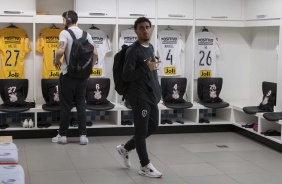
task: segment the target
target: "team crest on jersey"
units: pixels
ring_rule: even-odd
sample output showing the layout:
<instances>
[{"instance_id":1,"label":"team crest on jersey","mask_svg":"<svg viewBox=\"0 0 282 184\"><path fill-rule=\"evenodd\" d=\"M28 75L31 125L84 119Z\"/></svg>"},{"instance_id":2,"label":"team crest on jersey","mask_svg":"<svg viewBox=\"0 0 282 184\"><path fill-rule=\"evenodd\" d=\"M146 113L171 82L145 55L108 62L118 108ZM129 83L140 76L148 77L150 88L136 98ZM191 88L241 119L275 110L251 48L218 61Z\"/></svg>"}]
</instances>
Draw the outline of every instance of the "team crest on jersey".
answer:
<instances>
[{"instance_id":1,"label":"team crest on jersey","mask_svg":"<svg viewBox=\"0 0 282 184\"><path fill-rule=\"evenodd\" d=\"M210 85L210 91L209 89L210 95L211 98L216 98L217 97L216 92L216 90L217 88L215 84L211 84L213 85Z\"/></svg>"},{"instance_id":2,"label":"team crest on jersey","mask_svg":"<svg viewBox=\"0 0 282 184\"><path fill-rule=\"evenodd\" d=\"M142 110L142 116L145 117L146 117L147 113L147 110Z\"/></svg>"}]
</instances>

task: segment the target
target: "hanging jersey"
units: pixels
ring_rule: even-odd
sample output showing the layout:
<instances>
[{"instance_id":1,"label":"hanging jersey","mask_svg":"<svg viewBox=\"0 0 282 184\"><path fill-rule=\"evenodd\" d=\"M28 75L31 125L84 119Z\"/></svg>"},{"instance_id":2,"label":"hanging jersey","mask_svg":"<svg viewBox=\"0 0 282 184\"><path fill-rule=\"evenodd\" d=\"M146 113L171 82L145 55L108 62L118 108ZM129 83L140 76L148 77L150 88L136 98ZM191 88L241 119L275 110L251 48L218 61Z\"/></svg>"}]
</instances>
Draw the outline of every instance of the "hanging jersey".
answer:
<instances>
[{"instance_id":1,"label":"hanging jersey","mask_svg":"<svg viewBox=\"0 0 282 184\"><path fill-rule=\"evenodd\" d=\"M42 78L45 79L54 79L59 78L60 72L60 70L57 70L54 64L55 64L56 58L56 52L58 48L59 35L62 30L63 29L58 29L46 28L41 31L37 39L36 48L37 51L43 54L43 67ZM62 63L62 59L61 57L61 61Z\"/></svg>"},{"instance_id":2,"label":"hanging jersey","mask_svg":"<svg viewBox=\"0 0 282 184\"><path fill-rule=\"evenodd\" d=\"M160 62L159 67L158 74L161 75L179 75L181 74L180 65L180 59L181 51L183 51L184 44L183 43L182 38L180 33L174 30L163 30L158 33L158 41L157 39L158 47L158 54L160 58L161 64Z\"/></svg>"},{"instance_id":3,"label":"hanging jersey","mask_svg":"<svg viewBox=\"0 0 282 184\"><path fill-rule=\"evenodd\" d=\"M30 45L30 41L28 38L27 33L23 30L19 28L5 28L1 30L0 31L0 50L1 58L0 78L3 79L23 79L24 77L24 60L25 54L31 51Z\"/></svg>"},{"instance_id":4,"label":"hanging jersey","mask_svg":"<svg viewBox=\"0 0 282 184\"><path fill-rule=\"evenodd\" d=\"M104 31L95 29L88 29L87 31L91 36L97 50L98 54L98 60L94 65L92 71L92 75L91 73L90 77L104 77L106 76L105 61L105 57L107 53L111 51L110 41L107 34Z\"/></svg>"},{"instance_id":5,"label":"hanging jersey","mask_svg":"<svg viewBox=\"0 0 282 184\"><path fill-rule=\"evenodd\" d=\"M129 46L130 45L134 43L137 39L137 36L134 30L132 29L125 29L127 30L122 30L121 33L121 35L119 39L119 49L121 49L124 44Z\"/></svg>"},{"instance_id":6,"label":"hanging jersey","mask_svg":"<svg viewBox=\"0 0 282 184\"><path fill-rule=\"evenodd\" d=\"M198 32L200 33L196 33L196 44L195 65L195 79L205 77L216 77L216 58L219 54L219 46L217 37L212 33L210 32Z\"/></svg>"}]
</instances>

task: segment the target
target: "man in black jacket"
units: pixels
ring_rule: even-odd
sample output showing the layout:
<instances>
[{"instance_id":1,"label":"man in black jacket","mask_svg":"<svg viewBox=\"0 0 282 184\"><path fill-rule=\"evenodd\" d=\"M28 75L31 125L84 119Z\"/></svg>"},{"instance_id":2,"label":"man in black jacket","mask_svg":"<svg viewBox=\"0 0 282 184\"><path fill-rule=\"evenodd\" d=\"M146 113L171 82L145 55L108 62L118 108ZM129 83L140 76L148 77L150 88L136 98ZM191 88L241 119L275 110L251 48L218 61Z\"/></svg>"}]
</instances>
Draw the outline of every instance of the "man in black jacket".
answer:
<instances>
[{"instance_id":1,"label":"man in black jacket","mask_svg":"<svg viewBox=\"0 0 282 184\"><path fill-rule=\"evenodd\" d=\"M124 162L125 166L129 168L131 165L129 157L130 151L136 148L137 153L139 157L141 165L139 174L145 176L158 178L162 176L162 173L155 169L149 160L146 145L146 138L156 131L158 127L159 117L157 104L159 103L161 96L161 89L158 80L157 72L158 68L157 65L161 62L156 60L157 58L154 53L154 47L150 44L151 24L150 20L144 17L140 17L135 21L134 28L136 35L137 33L138 40L127 50L125 60L123 74L123 79L129 83L129 85L127 97L132 107L134 124L135 126L135 135L124 145L122 144L117 146L117 149Z\"/></svg>"}]
</instances>

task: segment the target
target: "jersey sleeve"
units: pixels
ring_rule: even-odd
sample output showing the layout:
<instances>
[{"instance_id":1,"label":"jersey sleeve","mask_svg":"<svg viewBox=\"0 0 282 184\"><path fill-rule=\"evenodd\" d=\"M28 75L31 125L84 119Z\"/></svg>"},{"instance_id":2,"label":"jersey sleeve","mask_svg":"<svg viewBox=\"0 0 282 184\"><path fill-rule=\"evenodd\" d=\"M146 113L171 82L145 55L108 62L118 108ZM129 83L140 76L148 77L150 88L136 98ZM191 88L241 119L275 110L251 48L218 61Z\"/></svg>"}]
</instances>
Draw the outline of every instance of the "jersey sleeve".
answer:
<instances>
[{"instance_id":1,"label":"jersey sleeve","mask_svg":"<svg viewBox=\"0 0 282 184\"><path fill-rule=\"evenodd\" d=\"M28 53L31 51L30 41L27 34L25 36L25 44L24 42L25 46L25 52Z\"/></svg>"},{"instance_id":2,"label":"jersey sleeve","mask_svg":"<svg viewBox=\"0 0 282 184\"><path fill-rule=\"evenodd\" d=\"M87 35L87 39L89 43L91 43L94 47L95 45L95 43L94 43L92 38L90 34L88 32Z\"/></svg>"},{"instance_id":3,"label":"jersey sleeve","mask_svg":"<svg viewBox=\"0 0 282 184\"><path fill-rule=\"evenodd\" d=\"M107 48L107 52L106 53L110 52L111 50L111 45L110 40L107 34L106 40Z\"/></svg>"},{"instance_id":4,"label":"jersey sleeve","mask_svg":"<svg viewBox=\"0 0 282 184\"><path fill-rule=\"evenodd\" d=\"M185 48L185 47L181 33L179 39L180 50L183 52Z\"/></svg>"},{"instance_id":5,"label":"jersey sleeve","mask_svg":"<svg viewBox=\"0 0 282 184\"><path fill-rule=\"evenodd\" d=\"M120 35L119 42L119 48L121 51L122 46L124 43L124 38L121 36Z\"/></svg>"},{"instance_id":6,"label":"jersey sleeve","mask_svg":"<svg viewBox=\"0 0 282 184\"><path fill-rule=\"evenodd\" d=\"M36 46L36 50L41 53L43 53L44 44L43 41L43 33L40 33L37 39Z\"/></svg>"},{"instance_id":7,"label":"jersey sleeve","mask_svg":"<svg viewBox=\"0 0 282 184\"><path fill-rule=\"evenodd\" d=\"M60 32L59 37L59 42L66 42L67 44L67 31L63 30L64 31Z\"/></svg>"},{"instance_id":8,"label":"jersey sleeve","mask_svg":"<svg viewBox=\"0 0 282 184\"><path fill-rule=\"evenodd\" d=\"M2 54L3 50L3 43L1 37L2 39L2 34L0 29L0 54Z\"/></svg>"},{"instance_id":9,"label":"jersey sleeve","mask_svg":"<svg viewBox=\"0 0 282 184\"><path fill-rule=\"evenodd\" d=\"M216 56L219 56L220 55L219 42L217 36L215 39L215 52Z\"/></svg>"}]
</instances>

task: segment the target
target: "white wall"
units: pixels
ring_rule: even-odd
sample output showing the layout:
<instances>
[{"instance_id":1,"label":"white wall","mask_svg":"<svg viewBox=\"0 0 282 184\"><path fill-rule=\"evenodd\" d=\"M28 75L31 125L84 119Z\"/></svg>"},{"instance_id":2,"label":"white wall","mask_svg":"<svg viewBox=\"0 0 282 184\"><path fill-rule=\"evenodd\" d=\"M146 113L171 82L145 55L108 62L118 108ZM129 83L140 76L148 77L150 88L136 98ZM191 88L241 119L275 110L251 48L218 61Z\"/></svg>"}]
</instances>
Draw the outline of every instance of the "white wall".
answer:
<instances>
[{"instance_id":1,"label":"white wall","mask_svg":"<svg viewBox=\"0 0 282 184\"><path fill-rule=\"evenodd\" d=\"M251 28L251 51L250 56L251 60L250 67L250 77L249 75L250 81L250 98L256 100L261 101L262 97L262 82L264 81L273 82L277 82L277 78L278 56L275 50L278 43L279 35L279 27L257 27L255 28Z\"/></svg>"}]
</instances>

